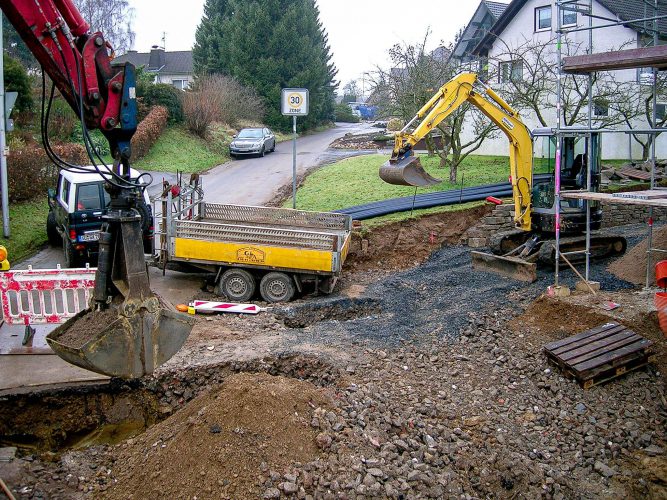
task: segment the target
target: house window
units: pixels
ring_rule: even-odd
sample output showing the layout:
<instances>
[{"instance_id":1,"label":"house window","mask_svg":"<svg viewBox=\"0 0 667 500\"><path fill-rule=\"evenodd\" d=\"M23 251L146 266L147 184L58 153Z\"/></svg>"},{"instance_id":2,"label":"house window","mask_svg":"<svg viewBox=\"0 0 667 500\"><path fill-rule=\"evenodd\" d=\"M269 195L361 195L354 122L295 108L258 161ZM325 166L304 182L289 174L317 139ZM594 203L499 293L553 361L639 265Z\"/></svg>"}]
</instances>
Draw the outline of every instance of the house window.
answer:
<instances>
[{"instance_id":1,"label":"house window","mask_svg":"<svg viewBox=\"0 0 667 500\"><path fill-rule=\"evenodd\" d=\"M543 7L537 7L535 10L535 31L550 30L551 26L552 18L552 10L551 6L545 6Z\"/></svg>"},{"instance_id":2,"label":"house window","mask_svg":"<svg viewBox=\"0 0 667 500\"><path fill-rule=\"evenodd\" d=\"M609 102L604 99L594 99L594 107L593 112L594 116L599 117L605 117L609 116Z\"/></svg>"},{"instance_id":3,"label":"house window","mask_svg":"<svg viewBox=\"0 0 667 500\"><path fill-rule=\"evenodd\" d=\"M188 86L188 81L185 79L172 79L172 85L176 88L181 90L185 90Z\"/></svg>"},{"instance_id":4,"label":"house window","mask_svg":"<svg viewBox=\"0 0 667 500\"><path fill-rule=\"evenodd\" d=\"M577 24L577 11L567 10L565 6L561 12L562 19L561 20L562 26L571 26Z\"/></svg>"},{"instance_id":5,"label":"house window","mask_svg":"<svg viewBox=\"0 0 667 500\"><path fill-rule=\"evenodd\" d=\"M500 83L504 83L512 81L521 81L523 78L523 60L516 60L514 61L500 62L500 72L499 70Z\"/></svg>"},{"instance_id":6,"label":"house window","mask_svg":"<svg viewBox=\"0 0 667 500\"><path fill-rule=\"evenodd\" d=\"M667 118L667 104L663 103L657 103L656 112L656 117L657 121L661 122Z\"/></svg>"}]
</instances>

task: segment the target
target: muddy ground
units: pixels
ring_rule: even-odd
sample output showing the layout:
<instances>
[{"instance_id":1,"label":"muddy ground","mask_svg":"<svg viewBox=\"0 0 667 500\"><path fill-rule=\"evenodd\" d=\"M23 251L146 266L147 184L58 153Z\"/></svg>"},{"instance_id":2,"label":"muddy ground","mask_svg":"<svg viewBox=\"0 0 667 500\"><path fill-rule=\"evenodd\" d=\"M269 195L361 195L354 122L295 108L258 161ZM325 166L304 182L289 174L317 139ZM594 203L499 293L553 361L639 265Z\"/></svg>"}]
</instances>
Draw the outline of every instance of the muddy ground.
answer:
<instances>
[{"instance_id":1,"label":"muddy ground","mask_svg":"<svg viewBox=\"0 0 667 500\"><path fill-rule=\"evenodd\" d=\"M411 225L400 223L358 236L348 262L346 274L333 296L307 297L256 316L201 316L184 348L152 377L138 381L26 396L7 397L0 401L0 434L5 444L19 444L15 459L0 463L0 475L19 498L480 498L598 498L621 497L667 498L667 459L666 342L658 327L651 296L606 271L607 262L593 265L592 278L601 282L604 291L596 296L577 294L561 301L541 296L554 277L547 269L532 286L471 270L469 250L456 244L481 212L460 215L440 214ZM544 344L612 320L621 322L654 342L655 359L649 367L585 391L549 364L542 352ZM643 227L619 228L634 245L645 235ZM610 300L622 306L611 312L602 307ZM575 279L566 270L562 278L572 285Z\"/></svg>"}]
</instances>

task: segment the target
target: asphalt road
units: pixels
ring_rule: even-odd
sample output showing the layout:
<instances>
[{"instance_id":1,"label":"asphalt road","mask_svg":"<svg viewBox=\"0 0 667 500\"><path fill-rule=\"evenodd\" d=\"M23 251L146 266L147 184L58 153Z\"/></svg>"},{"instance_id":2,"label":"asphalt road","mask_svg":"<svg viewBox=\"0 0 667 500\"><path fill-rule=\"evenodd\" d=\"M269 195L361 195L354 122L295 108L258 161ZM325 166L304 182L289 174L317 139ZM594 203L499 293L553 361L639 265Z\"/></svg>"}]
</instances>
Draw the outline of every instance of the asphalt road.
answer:
<instances>
[{"instance_id":1,"label":"asphalt road","mask_svg":"<svg viewBox=\"0 0 667 500\"><path fill-rule=\"evenodd\" d=\"M248 205L263 205L270 201L281 187L292 184L293 163L292 140L277 144L275 152L269 153L264 158L244 157L218 166L202 176L205 200L210 203L222 203ZM359 133L371 127L366 124L338 124L335 128L297 139L297 175L301 175L320 164L320 160L331 142L347 133Z\"/></svg>"}]
</instances>

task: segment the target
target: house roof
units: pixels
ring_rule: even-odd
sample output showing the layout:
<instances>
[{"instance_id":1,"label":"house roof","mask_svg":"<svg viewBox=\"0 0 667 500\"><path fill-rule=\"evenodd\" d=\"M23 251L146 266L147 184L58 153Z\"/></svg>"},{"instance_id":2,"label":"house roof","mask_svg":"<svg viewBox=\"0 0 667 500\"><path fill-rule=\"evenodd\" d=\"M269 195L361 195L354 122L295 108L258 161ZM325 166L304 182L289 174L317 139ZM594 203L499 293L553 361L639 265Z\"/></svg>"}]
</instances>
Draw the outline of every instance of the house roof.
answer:
<instances>
[{"instance_id":1,"label":"house roof","mask_svg":"<svg viewBox=\"0 0 667 500\"><path fill-rule=\"evenodd\" d=\"M504 12L507 7L507 3L496 2L487 0L483 0L482 4L485 4L493 16L497 19Z\"/></svg>"},{"instance_id":2,"label":"house roof","mask_svg":"<svg viewBox=\"0 0 667 500\"><path fill-rule=\"evenodd\" d=\"M471 51L475 46L482 36L486 35L485 31L491 27L507 8L508 4L486 0L482 0L465 28L451 54L456 58L463 59L470 55Z\"/></svg>"},{"instance_id":3,"label":"house roof","mask_svg":"<svg viewBox=\"0 0 667 500\"><path fill-rule=\"evenodd\" d=\"M626 21L648 17L652 17L654 14L653 9L647 7L647 13L645 14L646 1L642 0L595 0L601 5L605 7L622 21ZM474 48L472 52L476 55L480 55L483 51L489 49L497 37L499 37L508 25L522 8L526 4L527 0L513 0L506 8L491 29ZM667 0L658 0L658 15L667 15ZM667 35L667 19L662 19L658 21L658 28L661 36ZM631 24L630 27L640 32L647 30L643 23L638 24Z\"/></svg>"},{"instance_id":4,"label":"house roof","mask_svg":"<svg viewBox=\"0 0 667 500\"><path fill-rule=\"evenodd\" d=\"M193 64L192 51L175 51L171 52L163 51L164 58L163 63L159 68L153 61L161 60L161 58L155 58L151 59L151 54L160 49L153 49L152 53L140 53L136 51L130 51L116 58L113 62L120 63L129 62L138 67L145 67L149 71L159 71L166 74L193 74ZM156 67L151 66L152 62Z\"/></svg>"}]
</instances>

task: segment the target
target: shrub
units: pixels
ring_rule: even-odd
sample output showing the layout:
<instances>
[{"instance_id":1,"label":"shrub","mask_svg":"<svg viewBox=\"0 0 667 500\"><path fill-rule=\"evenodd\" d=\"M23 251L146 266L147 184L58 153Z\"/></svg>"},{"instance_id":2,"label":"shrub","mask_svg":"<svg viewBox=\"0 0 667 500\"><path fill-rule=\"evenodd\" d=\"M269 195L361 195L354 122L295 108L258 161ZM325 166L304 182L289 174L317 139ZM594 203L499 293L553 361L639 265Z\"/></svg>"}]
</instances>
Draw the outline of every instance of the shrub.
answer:
<instances>
[{"instance_id":1,"label":"shrub","mask_svg":"<svg viewBox=\"0 0 667 500\"><path fill-rule=\"evenodd\" d=\"M79 123L79 119L66 101L62 97L58 97L53 100L50 112L48 125L49 129L49 138L62 142L69 142L76 128Z\"/></svg>"},{"instance_id":2,"label":"shrub","mask_svg":"<svg viewBox=\"0 0 667 500\"><path fill-rule=\"evenodd\" d=\"M169 113L166 107L160 106L154 106L146 117L138 126L131 143L132 149L132 159L135 160L146 155L164 131L168 122Z\"/></svg>"},{"instance_id":3,"label":"shrub","mask_svg":"<svg viewBox=\"0 0 667 500\"><path fill-rule=\"evenodd\" d=\"M398 131L402 129L403 127L403 122L401 119L397 118L393 118L388 121L387 126L387 131Z\"/></svg>"},{"instance_id":4,"label":"shrub","mask_svg":"<svg viewBox=\"0 0 667 500\"><path fill-rule=\"evenodd\" d=\"M360 118L354 114L352 110L348 105L344 103L340 103L335 106L335 121L341 122L356 123L360 122Z\"/></svg>"},{"instance_id":5,"label":"shrub","mask_svg":"<svg viewBox=\"0 0 667 500\"><path fill-rule=\"evenodd\" d=\"M205 138L212 122L222 122L234 127L240 120L251 120L261 122L264 115L264 108L263 101L253 89L244 86L232 78L220 75L204 76L197 80L193 89L185 93L183 104L186 125L191 132Z\"/></svg>"},{"instance_id":6,"label":"shrub","mask_svg":"<svg viewBox=\"0 0 667 500\"><path fill-rule=\"evenodd\" d=\"M29 200L45 195L48 188L55 188L58 174L58 169L50 160L41 146L32 144L21 148L10 149L10 153L7 159L8 170L9 198L12 203ZM52 146L57 155L70 163L78 165L87 165L89 161L85 148L81 145L69 143Z\"/></svg>"},{"instance_id":7,"label":"shrub","mask_svg":"<svg viewBox=\"0 0 667 500\"><path fill-rule=\"evenodd\" d=\"M110 152L109 142L99 129L88 130L93 147L99 156L108 155ZM83 136L81 124L77 123L71 136L71 141L78 143L83 144Z\"/></svg>"},{"instance_id":8,"label":"shrub","mask_svg":"<svg viewBox=\"0 0 667 500\"><path fill-rule=\"evenodd\" d=\"M154 106L164 106L168 111L168 119L170 123L179 123L183 121L183 107L182 103L183 95L183 91L177 89L171 85L165 84L155 84L153 85L147 85L144 90L143 103L150 108Z\"/></svg>"}]
</instances>

